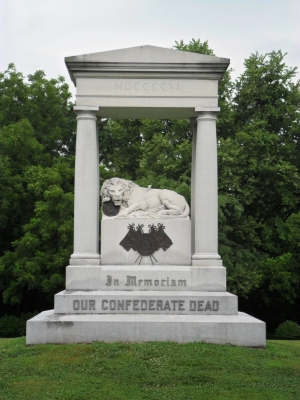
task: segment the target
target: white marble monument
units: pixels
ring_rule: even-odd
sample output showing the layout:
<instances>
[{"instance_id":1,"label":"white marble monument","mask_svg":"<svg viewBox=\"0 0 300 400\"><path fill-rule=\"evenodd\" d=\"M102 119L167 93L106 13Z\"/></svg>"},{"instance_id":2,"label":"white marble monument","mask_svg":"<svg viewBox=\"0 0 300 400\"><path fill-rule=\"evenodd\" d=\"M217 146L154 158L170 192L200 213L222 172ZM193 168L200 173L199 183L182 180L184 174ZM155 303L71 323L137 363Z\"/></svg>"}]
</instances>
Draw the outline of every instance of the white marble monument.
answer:
<instances>
[{"instance_id":1,"label":"white marble monument","mask_svg":"<svg viewBox=\"0 0 300 400\"><path fill-rule=\"evenodd\" d=\"M215 343L229 343L241 346L265 347L266 341L265 323L239 311L237 297L226 291L226 270L218 253L218 203L216 121L218 110L218 83L230 63L228 59L150 46L143 46L66 58L66 64L76 88L77 137L76 141L74 251L66 270L66 290L55 295L54 310L45 311L27 322L27 344L50 343L86 343L96 341L173 341L181 343L196 341ZM148 188L141 188L131 182L117 178L104 182L101 192L103 216L101 226L101 257L99 246L99 150L96 118L151 118L190 119L193 126L192 183L191 220L188 205L183 197L172 191L155 189L155 182L149 182Z\"/></svg>"}]
</instances>

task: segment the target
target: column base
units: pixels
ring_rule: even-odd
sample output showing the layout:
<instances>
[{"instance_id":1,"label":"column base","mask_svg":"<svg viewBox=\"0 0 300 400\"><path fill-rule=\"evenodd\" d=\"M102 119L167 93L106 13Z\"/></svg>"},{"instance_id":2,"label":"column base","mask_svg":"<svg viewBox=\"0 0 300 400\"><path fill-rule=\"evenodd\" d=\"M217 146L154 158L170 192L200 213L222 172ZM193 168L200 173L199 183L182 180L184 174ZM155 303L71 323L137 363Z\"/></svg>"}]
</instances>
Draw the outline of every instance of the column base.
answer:
<instances>
[{"instance_id":1,"label":"column base","mask_svg":"<svg viewBox=\"0 0 300 400\"><path fill-rule=\"evenodd\" d=\"M100 254L96 253L73 253L71 256L69 261L70 265L100 265L101 263L101 258Z\"/></svg>"},{"instance_id":2,"label":"column base","mask_svg":"<svg viewBox=\"0 0 300 400\"><path fill-rule=\"evenodd\" d=\"M195 253L192 257L192 266L222 266L222 260L219 254L215 253Z\"/></svg>"}]
</instances>

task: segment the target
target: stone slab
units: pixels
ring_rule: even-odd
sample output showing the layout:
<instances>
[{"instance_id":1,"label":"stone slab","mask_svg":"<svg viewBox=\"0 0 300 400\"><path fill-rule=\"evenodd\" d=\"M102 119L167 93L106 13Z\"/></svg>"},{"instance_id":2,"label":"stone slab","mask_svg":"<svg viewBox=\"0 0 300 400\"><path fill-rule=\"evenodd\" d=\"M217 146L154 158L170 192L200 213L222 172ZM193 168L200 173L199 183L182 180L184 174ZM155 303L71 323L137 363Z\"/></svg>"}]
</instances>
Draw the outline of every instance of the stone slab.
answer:
<instances>
[{"instance_id":1,"label":"stone slab","mask_svg":"<svg viewBox=\"0 0 300 400\"><path fill-rule=\"evenodd\" d=\"M110 265L93 266L89 265L83 266L72 266L66 267L66 290L152 290L161 291L175 290L177 291L188 290L218 292L226 292L226 268L221 266L199 267L169 265L167 266L132 265L124 266ZM151 286L148 282L151 281Z\"/></svg>"},{"instance_id":2,"label":"stone slab","mask_svg":"<svg viewBox=\"0 0 300 400\"><path fill-rule=\"evenodd\" d=\"M148 233L149 230L148 225L157 224L163 224L165 228L164 232L172 240L173 244L165 251L161 248L153 254L156 260L158 265L191 265L191 220L183 218L154 219L132 219L128 218L122 219L116 219L112 217L108 219L102 219L101 224L101 265L133 265L139 256L138 252L131 249L127 251L119 244L128 232L128 225L134 223L136 227L143 224L144 233ZM150 257L143 257L141 261L141 265L152 265L153 259L151 261Z\"/></svg>"},{"instance_id":3,"label":"stone slab","mask_svg":"<svg viewBox=\"0 0 300 400\"><path fill-rule=\"evenodd\" d=\"M265 323L246 314L240 312L236 315L183 315L115 314L59 315L50 310L42 313L27 321L27 328L26 341L27 345L53 343L89 343L97 341L112 342L121 341L130 342L167 341L180 343L197 342L203 341L208 343L227 344L248 347L266 347L266 327Z\"/></svg>"},{"instance_id":4,"label":"stone slab","mask_svg":"<svg viewBox=\"0 0 300 400\"><path fill-rule=\"evenodd\" d=\"M160 291L108 291L63 291L55 295L54 306L54 312L58 314L106 314L110 313L115 314L161 314L194 315L233 315L238 313L238 301L237 296L226 292L204 292L184 291L180 292Z\"/></svg>"}]
</instances>

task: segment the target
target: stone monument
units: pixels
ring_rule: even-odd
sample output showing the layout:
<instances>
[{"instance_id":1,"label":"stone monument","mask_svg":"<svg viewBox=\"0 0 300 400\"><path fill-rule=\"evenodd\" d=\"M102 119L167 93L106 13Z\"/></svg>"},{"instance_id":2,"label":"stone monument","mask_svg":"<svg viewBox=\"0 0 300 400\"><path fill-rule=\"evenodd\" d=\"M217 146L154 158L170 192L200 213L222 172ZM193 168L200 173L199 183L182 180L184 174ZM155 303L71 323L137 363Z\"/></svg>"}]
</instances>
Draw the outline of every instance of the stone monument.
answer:
<instances>
[{"instance_id":1,"label":"stone monument","mask_svg":"<svg viewBox=\"0 0 300 400\"><path fill-rule=\"evenodd\" d=\"M74 233L74 251L66 270L66 290L55 295L54 310L43 312L27 322L27 344L50 343L86 343L96 341L121 341L132 342L155 341L229 343L241 346L266 347L265 323L238 311L238 298L226 291L226 270L218 253L218 201L216 119L218 111L218 83L229 64L229 59L151 46L131 48L66 58L66 64L76 88L77 135L76 141ZM184 198L175 192L151 188L152 181L146 189L117 177L104 182L102 186L101 257L99 246L99 154L96 118L147 118L190 119L193 127L192 179L191 196L191 220L189 206Z\"/></svg>"}]
</instances>

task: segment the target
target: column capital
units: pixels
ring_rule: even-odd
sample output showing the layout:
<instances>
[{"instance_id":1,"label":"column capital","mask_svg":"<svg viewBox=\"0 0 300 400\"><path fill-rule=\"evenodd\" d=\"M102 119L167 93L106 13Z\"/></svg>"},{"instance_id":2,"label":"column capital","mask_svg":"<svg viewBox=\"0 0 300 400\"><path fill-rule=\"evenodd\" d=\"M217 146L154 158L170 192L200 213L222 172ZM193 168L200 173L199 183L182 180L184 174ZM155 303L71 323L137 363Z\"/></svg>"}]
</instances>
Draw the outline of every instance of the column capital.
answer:
<instances>
[{"instance_id":1,"label":"column capital","mask_svg":"<svg viewBox=\"0 0 300 400\"><path fill-rule=\"evenodd\" d=\"M97 116L96 115L99 110L99 107L95 106L74 106L73 109L76 112L77 116L77 120L80 119L92 119L96 120L97 118Z\"/></svg>"},{"instance_id":2,"label":"column capital","mask_svg":"<svg viewBox=\"0 0 300 400\"><path fill-rule=\"evenodd\" d=\"M196 106L195 111L197 114L196 121L203 120L216 120L217 116L216 115L220 110L220 108L218 107L204 108L206 107L197 107Z\"/></svg>"},{"instance_id":3,"label":"column capital","mask_svg":"<svg viewBox=\"0 0 300 400\"><path fill-rule=\"evenodd\" d=\"M99 111L99 106L74 106L73 109L75 112L80 111L88 111L95 112Z\"/></svg>"},{"instance_id":4,"label":"column capital","mask_svg":"<svg viewBox=\"0 0 300 400\"><path fill-rule=\"evenodd\" d=\"M216 113L220 111L220 107L196 107L195 110L196 114L197 113L203 112Z\"/></svg>"}]
</instances>

